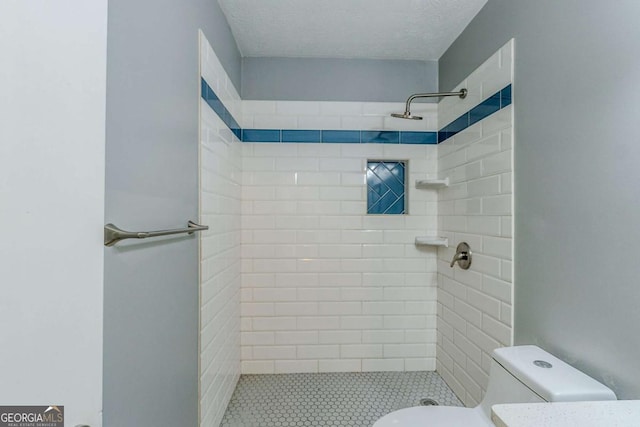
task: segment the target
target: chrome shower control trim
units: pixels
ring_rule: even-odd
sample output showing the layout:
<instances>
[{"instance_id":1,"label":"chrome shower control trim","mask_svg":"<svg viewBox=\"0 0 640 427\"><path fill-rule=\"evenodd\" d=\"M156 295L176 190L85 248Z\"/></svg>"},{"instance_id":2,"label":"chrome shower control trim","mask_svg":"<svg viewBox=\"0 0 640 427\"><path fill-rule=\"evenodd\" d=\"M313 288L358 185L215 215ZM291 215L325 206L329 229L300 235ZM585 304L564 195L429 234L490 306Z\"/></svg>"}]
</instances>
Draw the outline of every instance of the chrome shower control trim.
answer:
<instances>
[{"instance_id":1,"label":"chrome shower control trim","mask_svg":"<svg viewBox=\"0 0 640 427\"><path fill-rule=\"evenodd\" d=\"M456 262L462 270L466 270L470 268L472 261L472 253L469 245L465 242L461 242L456 249L456 253L451 262L449 267L453 268Z\"/></svg>"}]
</instances>

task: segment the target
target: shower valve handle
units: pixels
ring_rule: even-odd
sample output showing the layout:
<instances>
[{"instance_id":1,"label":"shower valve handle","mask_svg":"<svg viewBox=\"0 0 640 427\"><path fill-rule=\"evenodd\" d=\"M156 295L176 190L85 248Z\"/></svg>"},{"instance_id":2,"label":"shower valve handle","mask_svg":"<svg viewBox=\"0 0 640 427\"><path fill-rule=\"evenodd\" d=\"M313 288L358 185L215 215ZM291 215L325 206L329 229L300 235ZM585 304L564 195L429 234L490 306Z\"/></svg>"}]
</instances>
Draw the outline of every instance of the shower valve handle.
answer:
<instances>
[{"instance_id":1,"label":"shower valve handle","mask_svg":"<svg viewBox=\"0 0 640 427\"><path fill-rule=\"evenodd\" d=\"M468 255L465 253L456 253L456 254L450 264L450 267L453 268L456 262L462 261L468 259Z\"/></svg>"},{"instance_id":2,"label":"shower valve handle","mask_svg":"<svg viewBox=\"0 0 640 427\"><path fill-rule=\"evenodd\" d=\"M450 266L452 269L457 262L460 268L465 270L469 268L471 264L472 260L472 254L469 245L465 242L461 242L457 247L455 256L453 258L450 264Z\"/></svg>"}]
</instances>

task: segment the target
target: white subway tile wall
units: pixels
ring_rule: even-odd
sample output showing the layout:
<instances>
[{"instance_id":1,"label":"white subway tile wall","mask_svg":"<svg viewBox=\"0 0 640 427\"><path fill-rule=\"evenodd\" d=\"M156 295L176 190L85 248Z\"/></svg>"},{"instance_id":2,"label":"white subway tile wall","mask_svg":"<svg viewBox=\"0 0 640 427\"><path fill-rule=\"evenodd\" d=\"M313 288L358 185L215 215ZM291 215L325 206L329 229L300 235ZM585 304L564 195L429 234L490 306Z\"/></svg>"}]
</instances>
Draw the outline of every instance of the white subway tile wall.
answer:
<instances>
[{"instance_id":1,"label":"white subway tile wall","mask_svg":"<svg viewBox=\"0 0 640 427\"><path fill-rule=\"evenodd\" d=\"M449 177L452 185L439 191L438 212L440 234L449 238L450 247L438 251L438 295L437 370L466 406L475 406L482 398L487 386L492 349L513 344L512 319L513 200L513 107L509 106L438 145L438 162L439 178ZM513 39L489 59L456 88L466 87L470 94L464 101L445 99L439 104L439 122L441 128L513 81ZM473 263L470 270L449 267L456 245L462 241L468 242L473 252Z\"/></svg>"},{"instance_id":2,"label":"white subway tile wall","mask_svg":"<svg viewBox=\"0 0 640 427\"><path fill-rule=\"evenodd\" d=\"M241 128L256 129L303 129L326 130L384 130L407 131L438 131L438 105L434 103L424 103L416 102L412 104L411 110L413 114L423 116L423 120L405 120L389 117L392 112L400 113L405 111L405 103L337 102L277 101L261 101L243 100Z\"/></svg>"},{"instance_id":3,"label":"white subway tile wall","mask_svg":"<svg viewBox=\"0 0 640 427\"><path fill-rule=\"evenodd\" d=\"M242 232L242 373L275 373L435 369L436 331L436 249L416 248L413 241L417 235L435 234L437 225L437 190L417 190L412 182L437 175L436 145L277 143L243 143ZM408 215L388 216L366 216L366 159L408 160ZM386 104L378 111L373 106L355 103L290 103L244 102L246 115L263 111L298 115L298 121L306 114L377 113L390 108ZM435 111L432 106L429 119L435 123Z\"/></svg>"},{"instance_id":4,"label":"white subway tile wall","mask_svg":"<svg viewBox=\"0 0 640 427\"><path fill-rule=\"evenodd\" d=\"M235 388L240 372L240 324L241 216L241 189L242 145L214 111L201 99L200 114L200 222L210 226L210 230L200 234L200 270L201 282L200 305L200 389L201 425L219 425ZM240 99L204 35L200 32L200 54L201 74L230 110L240 115Z\"/></svg>"},{"instance_id":5,"label":"white subway tile wall","mask_svg":"<svg viewBox=\"0 0 640 427\"><path fill-rule=\"evenodd\" d=\"M438 145L279 143L240 143L205 102L201 100L201 220L212 227L201 239L201 424L218 425L240 373L261 373L432 370L436 368L467 406L479 403L487 384L491 350L512 343L513 112L511 105ZM513 81L513 40L457 87L468 87L467 99L446 98L438 104L414 103L412 113L424 116L423 122L391 119L389 113L404 111L404 103L241 101L214 52L201 34L201 74L243 128L283 129L436 131ZM366 215L366 160L408 161L408 214L396 216ZM473 269L465 271L447 266L458 241L468 241L474 251ZM445 235L454 246L448 249L416 248L414 238L421 235ZM452 184L444 190L415 189L414 180L449 176Z\"/></svg>"},{"instance_id":6,"label":"white subway tile wall","mask_svg":"<svg viewBox=\"0 0 640 427\"><path fill-rule=\"evenodd\" d=\"M462 100L457 97L448 97L441 100L438 105L438 129L441 129L452 122L460 116L505 87L509 84L513 82L513 69L514 41L513 39L508 42L457 86L451 90L458 91L463 88L466 88L468 92L466 97Z\"/></svg>"}]
</instances>

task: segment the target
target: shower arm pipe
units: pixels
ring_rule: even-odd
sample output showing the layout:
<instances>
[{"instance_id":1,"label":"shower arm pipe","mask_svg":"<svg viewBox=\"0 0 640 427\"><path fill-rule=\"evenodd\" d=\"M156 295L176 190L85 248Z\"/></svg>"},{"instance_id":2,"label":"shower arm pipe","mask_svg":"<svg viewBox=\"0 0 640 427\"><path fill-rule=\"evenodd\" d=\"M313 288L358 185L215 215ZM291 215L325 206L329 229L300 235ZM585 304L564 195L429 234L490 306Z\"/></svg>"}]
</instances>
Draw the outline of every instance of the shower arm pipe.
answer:
<instances>
[{"instance_id":1,"label":"shower arm pipe","mask_svg":"<svg viewBox=\"0 0 640 427\"><path fill-rule=\"evenodd\" d=\"M413 100L417 98L427 98L440 97L457 96L462 99L466 98L468 91L464 88L459 91L455 92L449 92L427 93L419 93L411 95L406 101L405 112L407 115L410 111L410 105Z\"/></svg>"}]
</instances>

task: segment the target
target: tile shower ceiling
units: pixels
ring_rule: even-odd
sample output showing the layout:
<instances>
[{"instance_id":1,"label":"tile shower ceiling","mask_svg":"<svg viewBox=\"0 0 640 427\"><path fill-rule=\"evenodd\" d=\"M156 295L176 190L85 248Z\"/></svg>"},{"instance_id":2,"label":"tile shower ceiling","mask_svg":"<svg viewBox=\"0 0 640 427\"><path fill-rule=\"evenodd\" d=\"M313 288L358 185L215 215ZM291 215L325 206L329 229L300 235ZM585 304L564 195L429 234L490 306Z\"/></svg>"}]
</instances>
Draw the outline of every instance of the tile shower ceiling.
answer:
<instances>
[{"instance_id":1,"label":"tile shower ceiling","mask_svg":"<svg viewBox=\"0 0 640 427\"><path fill-rule=\"evenodd\" d=\"M219 0L243 56L248 57L366 58L372 59L436 60L440 57L485 4L487 0Z\"/></svg>"}]
</instances>

